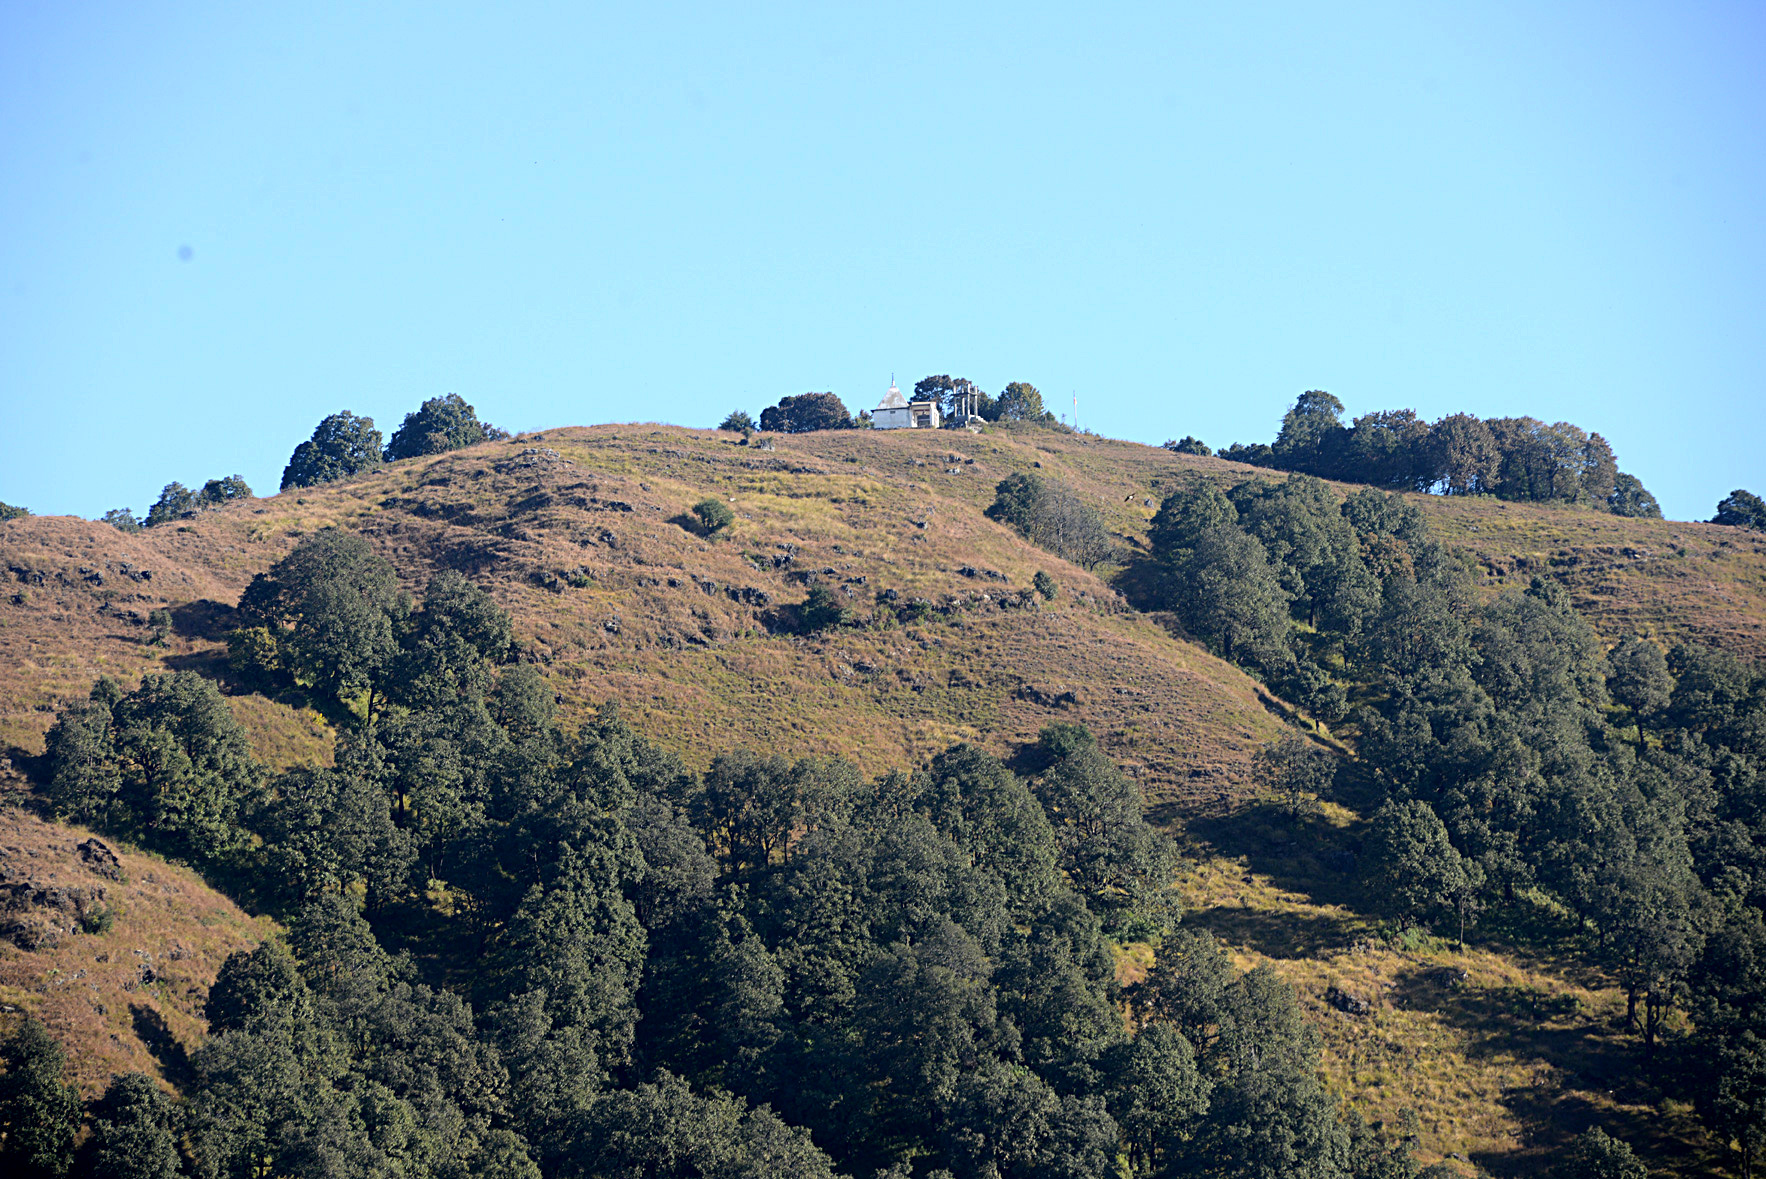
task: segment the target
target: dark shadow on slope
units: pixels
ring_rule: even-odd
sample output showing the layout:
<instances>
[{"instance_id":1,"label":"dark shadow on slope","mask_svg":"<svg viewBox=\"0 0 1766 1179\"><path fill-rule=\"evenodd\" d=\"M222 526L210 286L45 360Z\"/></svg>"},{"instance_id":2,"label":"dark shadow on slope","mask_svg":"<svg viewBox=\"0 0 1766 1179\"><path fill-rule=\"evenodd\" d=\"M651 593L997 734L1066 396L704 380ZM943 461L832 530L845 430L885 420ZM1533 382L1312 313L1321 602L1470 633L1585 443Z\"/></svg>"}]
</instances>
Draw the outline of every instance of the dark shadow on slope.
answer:
<instances>
[{"instance_id":1,"label":"dark shadow on slope","mask_svg":"<svg viewBox=\"0 0 1766 1179\"><path fill-rule=\"evenodd\" d=\"M1355 828L1337 828L1320 814L1303 810L1297 817L1275 802L1258 802L1215 817L1192 818L1186 825L1183 839L1201 844L1200 851L1242 859L1249 871L1268 877L1278 888L1308 896L1314 904L1339 905L1362 911L1366 902L1358 877L1360 843Z\"/></svg>"},{"instance_id":2,"label":"dark shadow on slope","mask_svg":"<svg viewBox=\"0 0 1766 1179\"><path fill-rule=\"evenodd\" d=\"M180 1090L185 1090L194 1079L186 1049L176 1038L162 1015L157 1009L142 1003L130 1003L130 1010L134 1032L158 1064L162 1075L167 1081Z\"/></svg>"},{"instance_id":3,"label":"dark shadow on slope","mask_svg":"<svg viewBox=\"0 0 1766 1179\"><path fill-rule=\"evenodd\" d=\"M1654 1139L1657 1156L1683 1148L1655 1113L1662 1096L1639 1040L1583 1013L1575 997L1522 986L1483 987L1461 982L1452 968L1422 967L1397 976L1386 997L1397 1008L1433 1012L1464 1034L1467 1059L1534 1061L1526 1081L1504 1091L1501 1101L1523 1128L1524 1151L1482 1154L1475 1161L1496 1176L1537 1174L1548 1153L1562 1149L1577 1132L1596 1124L1638 1146ZM1619 1108L1595 1105L1596 1100L1615 1102Z\"/></svg>"},{"instance_id":4,"label":"dark shadow on slope","mask_svg":"<svg viewBox=\"0 0 1766 1179\"><path fill-rule=\"evenodd\" d=\"M1223 942L1244 946L1264 956L1279 959L1310 959L1327 957L1341 951L1357 938L1361 926L1353 919L1321 913L1274 912L1231 905L1221 905L1185 914L1184 924L1207 930Z\"/></svg>"},{"instance_id":5,"label":"dark shadow on slope","mask_svg":"<svg viewBox=\"0 0 1766 1179\"><path fill-rule=\"evenodd\" d=\"M208 599L200 599L170 608L174 633L181 637L223 641L237 624L235 607Z\"/></svg>"}]
</instances>

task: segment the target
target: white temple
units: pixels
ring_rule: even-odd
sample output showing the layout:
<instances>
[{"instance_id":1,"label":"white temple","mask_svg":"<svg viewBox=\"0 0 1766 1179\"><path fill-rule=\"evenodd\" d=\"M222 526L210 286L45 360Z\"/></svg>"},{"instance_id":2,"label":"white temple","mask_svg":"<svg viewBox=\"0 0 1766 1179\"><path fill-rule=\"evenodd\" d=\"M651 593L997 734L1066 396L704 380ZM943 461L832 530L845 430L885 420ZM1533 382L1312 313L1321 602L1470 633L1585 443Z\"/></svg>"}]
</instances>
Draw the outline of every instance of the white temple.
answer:
<instances>
[{"instance_id":1,"label":"white temple","mask_svg":"<svg viewBox=\"0 0 1766 1179\"><path fill-rule=\"evenodd\" d=\"M941 415L936 401L911 402L904 399L896 385L892 383L886 395L872 413L873 429L929 428L936 429L941 425Z\"/></svg>"}]
</instances>

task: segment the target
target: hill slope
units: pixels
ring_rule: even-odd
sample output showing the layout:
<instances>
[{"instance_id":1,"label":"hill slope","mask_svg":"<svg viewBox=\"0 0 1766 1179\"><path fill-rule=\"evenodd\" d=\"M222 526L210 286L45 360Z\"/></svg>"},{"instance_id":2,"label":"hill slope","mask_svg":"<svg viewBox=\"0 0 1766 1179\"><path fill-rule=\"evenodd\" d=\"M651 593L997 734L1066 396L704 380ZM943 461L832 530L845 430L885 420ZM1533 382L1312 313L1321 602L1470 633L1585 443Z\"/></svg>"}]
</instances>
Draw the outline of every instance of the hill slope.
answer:
<instances>
[{"instance_id":1,"label":"hill slope","mask_svg":"<svg viewBox=\"0 0 1766 1179\"><path fill-rule=\"evenodd\" d=\"M114 1072L141 1071L177 1082L183 1054L204 1034L203 1003L222 961L234 950L256 946L270 929L206 886L194 872L93 836L79 827L44 822L17 805L15 788L8 782L8 805L0 806L0 1030L27 1013L42 1021L67 1049L75 1079L86 1096L96 1095Z\"/></svg>"},{"instance_id":2,"label":"hill slope","mask_svg":"<svg viewBox=\"0 0 1766 1179\"><path fill-rule=\"evenodd\" d=\"M1608 981L1575 965L1487 945L1463 956L1439 946L1401 953L1375 946L1355 888L1329 860L1356 818L1338 807L1304 836L1246 806L1254 794L1249 754L1281 731L1282 706L1249 677L1185 640L1161 617L1133 612L1103 578L1059 561L983 515L998 480L1015 470L1063 479L1100 509L1132 559L1161 495L1190 481L1284 477L1214 459L1048 430L991 428L983 434L849 431L778 438L765 450L717 432L630 425L555 430L395 465L353 481L241 503L137 536L67 517L0 523L0 563L13 581L0 600L0 743L27 765L60 703L82 696L100 673L128 680L170 666L222 674L230 607L250 581L310 532L335 524L369 537L415 593L435 571L457 568L487 587L514 616L524 656L542 665L569 713L615 700L639 729L699 767L729 747L849 755L868 773L909 766L958 739L1008 753L1053 720L1087 724L1185 840L1193 915L1250 961L1268 961L1297 985L1326 1037L1326 1071L1370 1117L1421 1113L1425 1155L1467 1154L1499 1173L1536 1169L1540 1150L1597 1118L1685 1170L1699 1137L1684 1109L1659 1110L1647 1090L1619 1084L1632 1046L1608 1025L1620 999ZM1634 631L1766 654L1766 538L1710 525L1630 520L1567 508L1416 497L1441 537L1477 563L1486 592L1555 576L1608 639ZM313 711L243 693L229 697L268 764L326 760L333 733ZM862 620L882 593L931 604L923 621L795 635L791 609L817 583L840 595ZM708 494L730 502L737 522L713 542L700 537L685 512ZM85 964L6 959L23 992ZM64 1019L78 1056L94 1045L99 1072L138 1053L108 1049ZM148 644L147 613L170 607L176 632L162 648ZM188 934L166 913L173 938L195 939L209 903L191 894ZM1368 1012L1351 1017L1326 998L1334 987L1372 1001ZM1036 570L1053 574L1060 594L1046 604L1028 590ZM32 839L75 847L72 832L37 823Z\"/></svg>"}]
</instances>

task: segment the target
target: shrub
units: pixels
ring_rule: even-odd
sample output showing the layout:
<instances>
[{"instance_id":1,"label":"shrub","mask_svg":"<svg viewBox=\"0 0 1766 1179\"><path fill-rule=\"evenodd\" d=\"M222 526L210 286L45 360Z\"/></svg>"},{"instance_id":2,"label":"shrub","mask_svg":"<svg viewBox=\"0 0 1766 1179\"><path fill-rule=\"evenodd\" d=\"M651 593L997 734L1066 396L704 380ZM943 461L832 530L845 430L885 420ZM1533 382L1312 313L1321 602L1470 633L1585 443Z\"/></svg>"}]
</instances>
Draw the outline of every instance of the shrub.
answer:
<instances>
[{"instance_id":1,"label":"shrub","mask_svg":"<svg viewBox=\"0 0 1766 1179\"><path fill-rule=\"evenodd\" d=\"M101 522L108 524L125 533L135 533L141 531L142 525L141 521L135 517L130 509L124 507L108 510L101 518Z\"/></svg>"},{"instance_id":2,"label":"shrub","mask_svg":"<svg viewBox=\"0 0 1766 1179\"><path fill-rule=\"evenodd\" d=\"M706 535L711 536L733 524L736 515L725 502L713 497L708 497L695 504L691 510L698 519Z\"/></svg>"},{"instance_id":3,"label":"shrub","mask_svg":"<svg viewBox=\"0 0 1766 1179\"><path fill-rule=\"evenodd\" d=\"M799 607L799 617L805 631L818 631L845 625L851 621L851 613L833 592L822 586L815 586L810 589L807 598Z\"/></svg>"},{"instance_id":4,"label":"shrub","mask_svg":"<svg viewBox=\"0 0 1766 1179\"><path fill-rule=\"evenodd\" d=\"M1045 571L1040 570L1033 576L1032 585L1035 591L1046 601L1052 601L1057 597L1058 587L1053 578Z\"/></svg>"},{"instance_id":5,"label":"shrub","mask_svg":"<svg viewBox=\"0 0 1766 1179\"><path fill-rule=\"evenodd\" d=\"M1207 457L1213 454L1211 448L1195 437L1186 435L1182 440L1169 440L1163 444L1163 448L1173 452Z\"/></svg>"},{"instance_id":6,"label":"shrub","mask_svg":"<svg viewBox=\"0 0 1766 1179\"><path fill-rule=\"evenodd\" d=\"M22 507L0 502L0 522L30 516L28 509Z\"/></svg>"},{"instance_id":7,"label":"shrub","mask_svg":"<svg viewBox=\"0 0 1766 1179\"><path fill-rule=\"evenodd\" d=\"M382 457L388 462L450 451L483 442L508 439L509 433L479 420L473 407L457 394L451 393L443 397L426 400L418 410L408 414L386 447Z\"/></svg>"},{"instance_id":8,"label":"shrub","mask_svg":"<svg viewBox=\"0 0 1766 1179\"><path fill-rule=\"evenodd\" d=\"M718 428L726 431L746 433L752 432L756 427L755 420L744 410L734 410L721 422Z\"/></svg>"}]
</instances>

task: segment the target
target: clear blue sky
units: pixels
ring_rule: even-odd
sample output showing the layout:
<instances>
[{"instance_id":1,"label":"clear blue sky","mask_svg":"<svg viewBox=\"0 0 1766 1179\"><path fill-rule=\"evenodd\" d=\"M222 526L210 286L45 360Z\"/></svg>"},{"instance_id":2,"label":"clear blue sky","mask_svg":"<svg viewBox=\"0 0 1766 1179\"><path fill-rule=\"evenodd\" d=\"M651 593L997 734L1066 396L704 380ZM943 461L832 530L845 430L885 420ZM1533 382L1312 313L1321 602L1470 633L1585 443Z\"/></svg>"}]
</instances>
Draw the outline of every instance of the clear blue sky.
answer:
<instances>
[{"instance_id":1,"label":"clear blue sky","mask_svg":"<svg viewBox=\"0 0 1766 1179\"><path fill-rule=\"evenodd\" d=\"M833 389L855 409L873 405L890 380L951 371L991 389L1028 379L1061 408L1078 391L1083 425L1120 438L1266 441L1299 391L1323 387L1350 406L1566 419L1603 433L1674 518L1703 518L1736 485L1766 493L1766 7L1755 4L1312 5L268 5L5 4L0 29L0 498L47 514L147 507L163 484L237 473L271 493L289 453L325 414L348 407L390 430L425 397L456 391L511 429L636 419L703 425L799 391Z\"/></svg>"}]
</instances>

